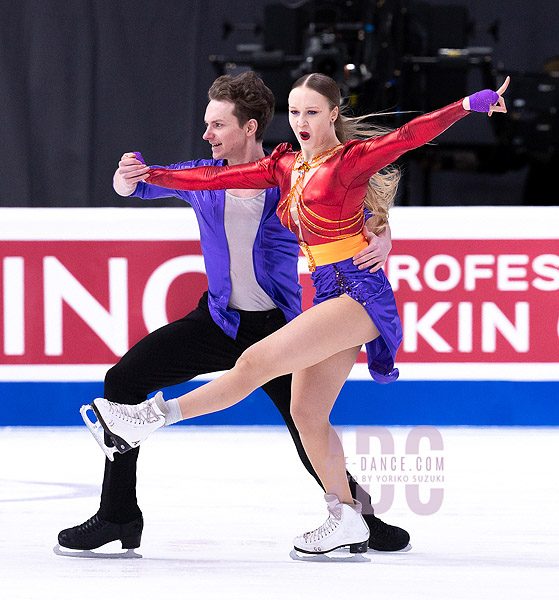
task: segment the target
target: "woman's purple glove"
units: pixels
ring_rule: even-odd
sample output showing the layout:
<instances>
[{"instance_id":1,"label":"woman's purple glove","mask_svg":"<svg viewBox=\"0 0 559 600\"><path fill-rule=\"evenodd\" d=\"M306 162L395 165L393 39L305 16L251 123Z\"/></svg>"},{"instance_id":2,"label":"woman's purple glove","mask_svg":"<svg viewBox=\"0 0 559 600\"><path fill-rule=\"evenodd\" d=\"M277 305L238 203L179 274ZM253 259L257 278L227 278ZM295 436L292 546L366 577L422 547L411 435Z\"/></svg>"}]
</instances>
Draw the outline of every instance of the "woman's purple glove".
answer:
<instances>
[{"instance_id":1,"label":"woman's purple glove","mask_svg":"<svg viewBox=\"0 0 559 600\"><path fill-rule=\"evenodd\" d=\"M491 105L495 105L499 99L499 95L497 92L487 89L485 89L469 96L470 111L489 113Z\"/></svg>"}]
</instances>

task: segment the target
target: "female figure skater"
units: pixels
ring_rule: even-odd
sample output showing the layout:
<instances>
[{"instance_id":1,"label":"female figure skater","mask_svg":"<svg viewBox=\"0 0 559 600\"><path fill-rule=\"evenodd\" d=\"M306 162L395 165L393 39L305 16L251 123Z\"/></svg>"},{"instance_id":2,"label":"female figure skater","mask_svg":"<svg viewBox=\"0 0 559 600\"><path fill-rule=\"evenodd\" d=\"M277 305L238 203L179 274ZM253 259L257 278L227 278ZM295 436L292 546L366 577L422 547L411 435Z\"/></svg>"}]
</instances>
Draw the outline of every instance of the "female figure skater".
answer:
<instances>
[{"instance_id":1,"label":"female figure skater","mask_svg":"<svg viewBox=\"0 0 559 600\"><path fill-rule=\"evenodd\" d=\"M348 545L351 552L366 552L369 532L347 483L342 445L329 421L330 412L362 345L366 344L370 374L377 382L388 383L399 377L393 362L403 334L392 291L383 271L358 270L351 258L368 244L363 236L363 203L372 211L378 232L386 226L389 207L396 191L397 177L393 169L380 172L405 152L429 142L470 112L507 112L502 95L510 82L508 77L498 91L483 90L436 111L418 117L393 132L380 134L340 114L340 90L333 79L315 72L296 81L289 95L289 121L302 149L293 153L289 144L281 144L268 156L252 163L228 167L204 167L183 170L151 169L145 181L158 186L190 190L236 188L260 189L280 186L281 195L276 211L284 226L296 233L307 259L316 291L314 306L268 337L248 348L229 372L187 394L165 402L160 393L140 405L128 406L97 398L91 406L120 453L140 444L150 433L162 425L231 407L270 379L293 372L291 412L307 454L323 484L330 515L323 525L294 539L295 549L307 553L323 553ZM350 139L360 132L367 139Z\"/></svg>"}]
</instances>

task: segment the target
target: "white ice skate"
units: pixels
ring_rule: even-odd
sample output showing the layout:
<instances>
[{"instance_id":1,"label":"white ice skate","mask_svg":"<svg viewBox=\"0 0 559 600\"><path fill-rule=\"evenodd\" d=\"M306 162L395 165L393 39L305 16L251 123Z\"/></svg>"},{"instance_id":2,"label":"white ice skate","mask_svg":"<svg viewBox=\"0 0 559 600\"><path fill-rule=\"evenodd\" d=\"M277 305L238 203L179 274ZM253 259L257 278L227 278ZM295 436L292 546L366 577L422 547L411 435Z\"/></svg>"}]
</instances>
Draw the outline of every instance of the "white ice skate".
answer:
<instances>
[{"instance_id":1,"label":"white ice skate","mask_svg":"<svg viewBox=\"0 0 559 600\"><path fill-rule=\"evenodd\" d=\"M139 446L151 433L165 424L165 416L156 404L156 396L137 405L124 405L111 402L103 398L97 398L90 405L103 429L110 437L119 453L124 453ZM113 460L113 453L109 456L98 427L90 422L85 415L90 406L84 406L81 411L84 421L96 440L110 460Z\"/></svg>"},{"instance_id":2,"label":"white ice skate","mask_svg":"<svg viewBox=\"0 0 559 600\"><path fill-rule=\"evenodd\" d=\"M325 523L316 529L294 538L294 547L295 551L310 555L320 555L348 546L350 554L359 554L366 553L368 548L369 529L361 514L361 503L357 502L353 505L341 503L336 495L330 494L324 494L328 506L329 516Z\"/></svg>"}]
</instances>

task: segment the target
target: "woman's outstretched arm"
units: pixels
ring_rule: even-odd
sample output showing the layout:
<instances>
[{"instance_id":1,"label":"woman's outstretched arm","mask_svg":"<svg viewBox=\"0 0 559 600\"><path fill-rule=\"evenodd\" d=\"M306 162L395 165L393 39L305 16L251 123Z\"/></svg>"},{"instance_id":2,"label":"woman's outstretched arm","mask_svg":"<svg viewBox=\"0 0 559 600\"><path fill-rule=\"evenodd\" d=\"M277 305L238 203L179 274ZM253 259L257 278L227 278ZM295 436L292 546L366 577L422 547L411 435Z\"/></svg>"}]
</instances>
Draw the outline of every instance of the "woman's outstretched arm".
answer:
<instances>
[{"instance_id":1,"label":"woman's outstretched arm","mask_svg":"<svg viewBox=\"0 0 559 600\"><path fill-rule=\"evenodd\" d=\"M234 188L239 189L262 189L275 187L280 184L276 166L277 158L287 150L287 144L282 144L269 155L255 162L232 166L209 166L185 169L150 168L146 183L153 184L161 187L191 191L198 190L210 190Z\"/></svg>"},{"instance_id":2,"label":"woman's outstretched arm","mask_svg":"<svg viewBox=\"0 0 559 600\"><path fill-rule=\"evenodd\" d=\"M490 115L494 112L506 112L506 107L502 95L508 86L510 80L508 76L504 83L496 92L489 90L483 90L437 110L415 118L408 123L392 132L371 139L352 142L346 145L343 156L344 166L342 178L342 183L347 187L361 185L367 181L372 175L393 162L407 151L418 148L432 140L441 134L453 124L467 115L471 112L485 112Z\"/></svg>"}]
</instances>

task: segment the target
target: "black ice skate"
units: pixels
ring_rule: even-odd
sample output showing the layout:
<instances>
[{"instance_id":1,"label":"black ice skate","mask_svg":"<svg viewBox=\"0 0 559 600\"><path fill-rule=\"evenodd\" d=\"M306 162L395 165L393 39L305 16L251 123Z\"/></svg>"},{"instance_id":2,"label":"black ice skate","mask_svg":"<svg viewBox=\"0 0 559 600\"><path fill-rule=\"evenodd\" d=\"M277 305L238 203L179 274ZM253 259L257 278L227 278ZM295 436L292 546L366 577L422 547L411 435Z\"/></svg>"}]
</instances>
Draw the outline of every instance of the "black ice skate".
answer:
<instances>
[{"instance_id":1,"label":"black ice skate","mask_svg":"<svg viewBox=\"0 0 559 600\"><path fill-rule=\"evenodd\" d=\"M410 537L407 531L399 527L390 525L385 523L374 515L362 515L369 528L370 534L368 545L369 549L381 552L403 552L411 550Z\"/></svg>"},{"instance_id":2,"label":"black ice skate","mask_svg":"<svg viewBox=\"0 0 559 600\"><path fill-rule=\"evenodd\" d=\"M111 523L102 519L97 514L80 525L63 530L58 534L58 543L53 549L55 554L63 556L93 558L141 558L142 556L133 551L140 546L143 527L143 517L124 524ZM121 541L123 552L94 552L92 551L113 541Z\"/></svg>"}]
</instances>

